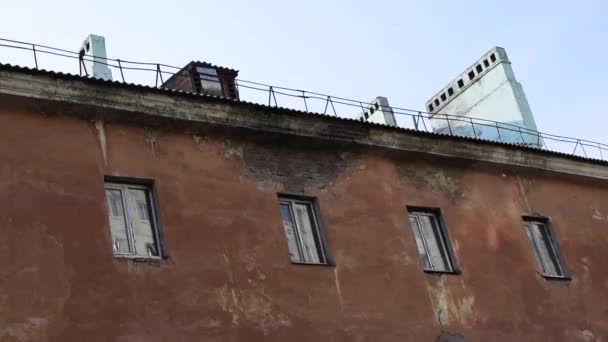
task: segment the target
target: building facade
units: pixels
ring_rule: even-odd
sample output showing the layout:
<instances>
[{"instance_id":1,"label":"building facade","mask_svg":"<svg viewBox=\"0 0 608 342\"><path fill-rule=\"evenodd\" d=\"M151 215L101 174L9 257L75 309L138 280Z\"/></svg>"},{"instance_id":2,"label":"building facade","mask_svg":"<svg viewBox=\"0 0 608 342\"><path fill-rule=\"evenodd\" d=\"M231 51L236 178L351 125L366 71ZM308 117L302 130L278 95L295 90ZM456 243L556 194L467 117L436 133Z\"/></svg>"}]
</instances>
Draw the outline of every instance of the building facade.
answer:
<instances>
[{"instance_id":1,"label":"building facade","mask_svg":"<svg viewBox=\"0 0 608 342\"><path fill-rule=\"evenodd\" d=\"M604 162L530 148L415 131L256 105L234 100L0 65L0 341L159 341L604 341L608 335L608 248L608 165Z\"/></svg>"}]
</instances>

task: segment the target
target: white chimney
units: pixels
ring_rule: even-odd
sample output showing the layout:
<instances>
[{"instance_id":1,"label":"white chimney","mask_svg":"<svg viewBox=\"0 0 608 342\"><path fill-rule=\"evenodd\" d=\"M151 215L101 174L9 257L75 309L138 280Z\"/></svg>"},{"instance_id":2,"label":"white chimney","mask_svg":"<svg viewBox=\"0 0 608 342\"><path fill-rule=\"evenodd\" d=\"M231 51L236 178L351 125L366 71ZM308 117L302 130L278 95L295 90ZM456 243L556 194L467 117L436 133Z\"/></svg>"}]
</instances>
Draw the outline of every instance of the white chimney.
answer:
<instances>
[{"instance_id":1,"label":"white chimney","mask_svg":"<svg viewBox=\"0 0 608 342\"><path fill-rule=\"evenodd\" d=\"M85 74L91 77L107 80L112 80L112 74L108 64L110 64L107 58L105 44L105 37L91 34L84 40L79 52L81 58L80 65L81 69L83 68L86 70L81 70L82 74Z\"/></svg>"},{"instance_id":2,"label":"white chimney","mask_svg":"<svg viewBox=\"0 0 608 342\"><path fill-rule=\"evenodd\" d=\"M370 122L392 126L396 126L396 123L393 111L389 104L387 97L378 96L365 108L359 119L363 121Z\"/></svg>"}]
</instances>

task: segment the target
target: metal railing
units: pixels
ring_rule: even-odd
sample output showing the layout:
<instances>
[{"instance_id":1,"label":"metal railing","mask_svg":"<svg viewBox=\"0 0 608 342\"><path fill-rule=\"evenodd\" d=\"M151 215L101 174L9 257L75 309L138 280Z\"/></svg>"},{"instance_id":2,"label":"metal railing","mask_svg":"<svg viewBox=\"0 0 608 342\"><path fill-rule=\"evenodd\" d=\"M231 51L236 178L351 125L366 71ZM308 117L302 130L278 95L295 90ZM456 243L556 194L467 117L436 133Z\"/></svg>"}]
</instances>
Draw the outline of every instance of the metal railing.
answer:
<instances>
[{"instance_id":1,"label":"metal railing","mask_svg":"<svg viewBox=\"0 0 608 342\"><path fill-rule=\"evenodd\" d=\"M236 84L241 100L277 107L281 107L345 118L360 119L363 113L381 111L393 113L397 126L414 130L497 141L570 154L593 159L608 160L608 144L541 132L516 125L484 119L445 114L436 114L403 108L378 105L372 102L362 101L297 89L277 86L239 79ZM145 85L160 88L167 79L177 73L181 68L165 64L140 62L119 59L103 58L48 46L0 38L0 63L20 65L37 69L59 71L88 77L91 71L86 68L86 61L107 65L122 82ZM10 63L11 59L17 62Z\"/></svg>"}]
</instances>

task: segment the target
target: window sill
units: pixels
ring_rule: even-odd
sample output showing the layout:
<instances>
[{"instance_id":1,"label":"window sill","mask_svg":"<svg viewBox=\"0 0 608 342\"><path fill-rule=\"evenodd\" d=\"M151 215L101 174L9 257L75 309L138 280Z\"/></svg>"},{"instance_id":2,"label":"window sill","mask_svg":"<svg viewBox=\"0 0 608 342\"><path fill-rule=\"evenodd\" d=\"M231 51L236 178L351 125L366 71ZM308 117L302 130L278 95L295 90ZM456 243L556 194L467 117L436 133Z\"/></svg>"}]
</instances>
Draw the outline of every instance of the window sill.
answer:
<instances>
[{"instance_id":1,"label":"window sill","mask_svg":"<svg viewBox=\"0 0 608 342\"><path fill-rule=\"evenodd\" d=\"M336 265L333 263L317 263L299 262L291 261L289 262L293 265L312 266L330 267L334 267Z\"/></svg>"},{"instance_id":2,"label":"window sill","mask_svg":"<svg viewBox=\"0 0 608 342\"><path fill-rule=\"evenodd\" d=\"M164 258L160 257L141 256L123 255L114 255L113 258L119 261L127 261L139 263L159 264L164 261Z\"/></svg>"},{"instance_id":3,"label":"window sill","mask_svg":"<svg viewBox=\"0 0 608 342\"><path fill-rule=\"evenodd\" d=\"M543 278L550 281L570 281L573 279L569 276L563 276L546 274L538 272L536 273L541 276Z\"/></svg>"},{"instance_id":4,"label":"window sill","mask_svg":"<svg viewBox=\"0 0 608 342\"><path fill-rule=\"evenodd\" d=\"M462 273L463 272L459 270L447 271L433 270L427 269L423 269L424 273L435 275L461 275Z\"/></svg>"}]
</instances>

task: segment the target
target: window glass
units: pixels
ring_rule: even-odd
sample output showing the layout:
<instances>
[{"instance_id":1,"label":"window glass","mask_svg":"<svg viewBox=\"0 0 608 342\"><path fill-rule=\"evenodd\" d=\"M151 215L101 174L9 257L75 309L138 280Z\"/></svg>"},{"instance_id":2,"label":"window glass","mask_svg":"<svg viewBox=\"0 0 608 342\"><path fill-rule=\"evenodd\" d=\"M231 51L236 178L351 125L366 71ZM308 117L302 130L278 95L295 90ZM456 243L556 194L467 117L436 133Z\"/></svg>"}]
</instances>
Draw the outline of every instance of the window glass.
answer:
<instances>
[{"instance_id":1,"label":"window glass","mask_svg":"<svg viewBox=\"0 0 608 342\"><path fill-rule=\"evenodd\" d=\"M410 215L410 222L413 228L414 235L417 247L418 252L423 264L423 269L432 269L432 267L427 254L425 244L420 231L420 227L418 219L415 215Z\"/></svg>"},{"instance_id":2,"label":"window glass","mask_svg":"<svg viewBox=\"0 0 608 342\"><path fill-rule=\"evenodd\" d=\"M313 231L313 224L309 216L309 206L299 203L294 203L293 207L295 212L296 221L299 228L298 230L303 248L304 259L308 262L318 263L320 262L318 250L317 252L315 235Z\"/></svg>"},{"instance_id":3,"label":"window glass","mask_svg":"<svg viewBox=\"0 0 608 342\"><path fill-rule=\"evenodd\" d=\"M127 205L129 209L129 215L132 219L133 235L134 238L135 254L140 255L158 256L158 252L156 248L156 237L150 221L141 219L140 207L139 203L147 203L147 191L140 189L128 189L127 194L128 198ZM147 218L147 210L144 217Z\"/></svg>"},{"instance_id":4,"label":"window glass","mask_svg":"<svg viewBox=\"0 0 608 342\"><path fill-rule=\"evenodd\" d=\"M122 194L121 190L115 189L107 189L106 194L109 216L113 250L115 254L126 254L130 253L129 241L126 218L124 215Z\"/></svg>"},{"instance_id":5,"label":"window glass","mask_svg":"<svg viewBox=\"0 0 608 342\"><path fill-rule=\"evenodd\" d=\"M151 189L145 186L113 183L106 183L106 200L108 208L108 215L110 223L113 253L120 256L155 257L160 256L160 251L157 228L155 224L151 193Z\"/></svg>"},{"instance_id":6,"label":"window glass","mask_svg":"<svg viewBox=\"0 0 608 342\"><path fill-rule=\"evenodd\" d=\"M223 91L220 79L219 78L216 69L211 68L197 67L197 70L199 74L201 85L203 92L218 96L223 96Z\"/></svg>"},{"instance_id":7,"label":"window glass","mask_svg":"<svg viewBox=\"0 0 608 342\"><path fill-rule=\"evenodd\" d=\"M280 208L283 225L287 239L290 258L293 262L318 263L323 264L327 263L326 255L318 225L314 207L312 202L300 199L280 198Z\"/></svg>"},{"instance_id":8,"label":"window glass","mask_svg":"<svg viewBox=\"0 0 608 342\"><path fill-rule=\"evenodd\" d=\"M526 220L526 232L532 244L534 255L541 273L545 275L558 276L563 276L564 274L559 257L558 256L555 245L550 235L549 228L544 222L532 220Z\"/></svg>"},{"instance_id":9,"label":"window glass","mask_svg":"<svg viewBox=\"0 0 608 342\"><path fill-rule=\"evenodd\" d=\"M417 247L422 263L423 268L427 270L445 272L451 272L455 270L452 265L452 261L445 236L444 229L441 225L436 213L430 210L429 212L413 211L409 213L409 218Z\"/></svg>"},{"instance_id":10,"label":"window glass","mask_svg":"<svg viewBox=\"0 0 608 342\"><path fill-rule=\"evenodd\" d=\"M288 243L288 247L290 259L295 262L300 262L302 261L298 247L298 239L295 226L294 224L290 206L287 204L280 204L281 215L282 217L283 225L286 235Z\"/></svg>"}]
</instances>

